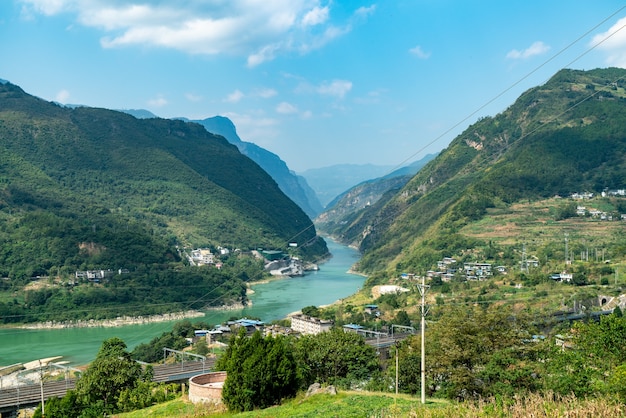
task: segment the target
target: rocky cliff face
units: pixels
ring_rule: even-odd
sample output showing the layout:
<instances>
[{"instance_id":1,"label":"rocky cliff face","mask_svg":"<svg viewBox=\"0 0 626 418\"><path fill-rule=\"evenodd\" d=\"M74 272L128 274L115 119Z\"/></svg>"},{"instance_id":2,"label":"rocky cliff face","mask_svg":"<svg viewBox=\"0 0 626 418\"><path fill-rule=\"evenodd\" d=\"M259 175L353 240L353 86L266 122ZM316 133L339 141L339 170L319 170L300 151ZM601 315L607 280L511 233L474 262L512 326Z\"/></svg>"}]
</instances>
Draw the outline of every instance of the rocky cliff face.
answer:
<instances>
[{"instance_id":1,"label":"rocky cliff face","mask_svg":"<svg viewBox=\"0 0 626 418\"><path fill-rule=\"evenodd\" d=\"M313 218L323 210L322 206L316 196L314 191L308 185L306 179L293 173L279 156L253 143L242 141L237 134L235 126L231 120L225 117L218 116L199 120L192 121L202 125L210 132L222 136L239 149L241 153L245 155L254 161L270 175L276 182L281 190L302 209L309 217Z\"/></svg>"}]
</instances>

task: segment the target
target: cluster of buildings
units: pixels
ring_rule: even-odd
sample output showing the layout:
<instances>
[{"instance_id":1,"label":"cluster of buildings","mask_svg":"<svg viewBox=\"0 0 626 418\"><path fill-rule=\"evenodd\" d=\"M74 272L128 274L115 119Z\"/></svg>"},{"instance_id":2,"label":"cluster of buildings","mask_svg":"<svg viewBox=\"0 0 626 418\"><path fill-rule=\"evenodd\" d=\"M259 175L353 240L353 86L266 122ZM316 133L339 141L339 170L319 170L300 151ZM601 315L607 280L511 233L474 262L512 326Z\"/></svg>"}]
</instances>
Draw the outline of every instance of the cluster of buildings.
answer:
<instances>
[{"instance_id":1,"label":"cluster of buildings","mask_svg":"<svg viewBox=\"0 0 626 418\"><path fill-rule=\"evenodd\" d=\"M427 272L426 276L430 278L440 277L442 281L447 282L451 281L455 277L462 277L468 280L485 280L492 276L494 271L496 271L501 274L507 274L507 268L504 266L500 266L492 267L492 264L480 262L464 262L461 269L457 260L451 257L444 257L443 259L437 262L437 270L431 270Z\"/></svg>"},{"instance_id":2,"label":"cluster of buildings","mask_svg":"<svg viewBox=\"0 0 626 418\"><path fill-rule=\"evenodd\" d=\"M186 254L187 259L192 266L200 266L204 265L213 266L219 269L224 265L221 261L221 257L226 257L231 254L229 248L221 247L217 247L217 253L213 253L211 249L207 248L203 248L195 249L191 250L189 254Z\"/></svg>"},{"instance_id":3,"label":"cluster of buildings","mask_svg":"<svg viewBox=\"0 0 626 418\"><path fill-rule=\"evenodd\" d=\"M277 325L266 325L263 321L245 318L230 321L216 326L212 329L208 330L195 330L195 340L202 338L206 338L208 344L211 344L218 340L225 335L238 332L243 327L249 335L259 330L264 336L291 335L316 335L321 333L330 331L336 323L332 320L328 320L302 314L295 314L290 316L292 326L288 327ZM364 334L368 332L363 326L355 324L347 324L342 327L345 332L354 332ZM380 313L377 305L366 305L363 310L371 315L378 316Z\"/></svg>"},{"instance_id":4,"label":"cluster of buildings","mask_svg":"<svg viewBox=\"0 0 626 418\"><path fill-rule=\"evenodd\" d=\"M588 209L584 206L578 205L576 210L577 216L590 216L605 221L611 221L620 219L622 220L626 220L626 214L618 214L620 215L605 212L594 208ZM621 189L609 190L607 189L601 193L601 197L626 197L626 189ZM570 198L577 200L590 200L594 197L594 193L587 192L577 193L570 194Z\"/></svg>"},{"instance_id":5,"label":"cluster of buildings","mask_svg":"<svg viewBox=\"0 0 626 418\"><path fill-rule=\"evenodd\" d=\"M96 283L109 279L117 274L128 274L130 270L126 269L121 269L115 270L109 269L105 270L101 269L97 270L75 271L75 279L78 281L84 281L84 280Z\"/></svg>"}]
</instances>

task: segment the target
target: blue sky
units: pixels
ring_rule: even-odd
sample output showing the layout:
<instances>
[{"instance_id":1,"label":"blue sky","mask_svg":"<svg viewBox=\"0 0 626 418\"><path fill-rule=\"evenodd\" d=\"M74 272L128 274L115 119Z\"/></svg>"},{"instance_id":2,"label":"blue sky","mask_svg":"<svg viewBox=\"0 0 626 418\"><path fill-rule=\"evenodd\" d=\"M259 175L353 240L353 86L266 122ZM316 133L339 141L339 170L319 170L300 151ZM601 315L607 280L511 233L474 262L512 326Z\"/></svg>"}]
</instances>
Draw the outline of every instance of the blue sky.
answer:
<instances>
[{"instance_id":1,"label":"blue sky","mask_svg":"<svg viewBox=\"0 0 626 418\"><path fill-rule=\"evenodd\" d=\"M199 119L218 115L227 116L235 123L240 137L276 153L296 172L342 163L389 165L403 164L445 148L453 138L479 118L504 111L524 90L545 82L561 68L589 69L612 66L626 67L626 7L621 1L563 0L538 1L466 0L398 0L381 2L294 0L4 0L0 1L0 77L22 87L27 92L47 100L114 109L147 109L161 117L184 117Z\"/></svg>"}]
</instances>

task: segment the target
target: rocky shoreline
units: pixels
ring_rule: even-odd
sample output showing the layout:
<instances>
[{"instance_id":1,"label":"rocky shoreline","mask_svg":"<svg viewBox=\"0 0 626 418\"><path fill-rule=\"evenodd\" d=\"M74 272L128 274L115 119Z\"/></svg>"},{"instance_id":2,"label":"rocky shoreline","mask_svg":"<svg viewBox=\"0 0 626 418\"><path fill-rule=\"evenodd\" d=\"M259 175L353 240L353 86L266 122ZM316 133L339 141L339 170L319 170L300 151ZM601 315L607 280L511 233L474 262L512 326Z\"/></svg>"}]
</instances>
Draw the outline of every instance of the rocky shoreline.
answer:
<instances>
[{"instance_id":1,"label":"rocky shoreline","mask_svg":"<svg viewBox=\"0 0 626 418\"><path fill-rule=\"evenodd\" d=\"M76 328L114 327L130 325L138 325L151 323L172 321L206 316L203 312L193 310L155 315L139 316L122 316L115 318L99 320L95 320L55 321L49 321L41 323L27 324L19 326L19 328L26 329L53 329Z\"/></svg>"}]
</instances>

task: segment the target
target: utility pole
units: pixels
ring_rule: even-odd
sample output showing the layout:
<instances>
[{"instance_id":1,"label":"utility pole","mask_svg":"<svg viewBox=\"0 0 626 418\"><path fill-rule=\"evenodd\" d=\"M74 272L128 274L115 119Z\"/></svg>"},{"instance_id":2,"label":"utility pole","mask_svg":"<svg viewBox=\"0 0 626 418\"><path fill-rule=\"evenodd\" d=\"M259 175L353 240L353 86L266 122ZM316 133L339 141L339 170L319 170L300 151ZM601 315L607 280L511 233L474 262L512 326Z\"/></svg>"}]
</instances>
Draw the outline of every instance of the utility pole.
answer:
<instances>
[{"instance_id":1,"label":"utility pole","mask_svg":"<svg viewBox=\"0 0 626 418\"><path fill-rule=\"evenodd\" d=\"M570 264L568 254L569 256L568 249L568 233L565 233L565 261L566 269L569 264Z\"/></svg>"},{"instance_id":2,"label":"utility pole","mask_svg":"<svg viewBox=\"0 0 626 418\"><path fill-rule=\"evenodd\" d=\"M43 369L41 363L41 359L39 359L40 388L41 399L42 411L42 417L45 417L45 405L44 400L43 381L44 378L43 373Z\"/></svg>"},{"instance_id":3,"label":"utility pole","mask_svg":"<svg viewBox=\"0 0 626 418\"><path fill-rule=\"evenodd\" d=\"M399 369L398 350L398 342L395 343L396 359L396 366L395 385L395 394L398 395L398 391L399 373Z\"/></svg>"},{"instance_id":4,"label":"utility pole","mask_svg":"<svg viewBox=\"0 0 626 418\"><path fill-rule=\"evenodd\" d=\"M425 285L425 276L422 276L422 283L418 287L419 291L421 295L421 403L425 405L425 316L427 315L428 311L425 304L425 295L427 291L430 286Z\"/></svg>"}]
</instances>

